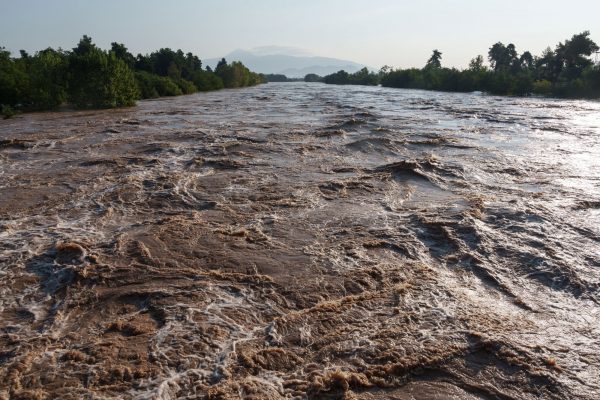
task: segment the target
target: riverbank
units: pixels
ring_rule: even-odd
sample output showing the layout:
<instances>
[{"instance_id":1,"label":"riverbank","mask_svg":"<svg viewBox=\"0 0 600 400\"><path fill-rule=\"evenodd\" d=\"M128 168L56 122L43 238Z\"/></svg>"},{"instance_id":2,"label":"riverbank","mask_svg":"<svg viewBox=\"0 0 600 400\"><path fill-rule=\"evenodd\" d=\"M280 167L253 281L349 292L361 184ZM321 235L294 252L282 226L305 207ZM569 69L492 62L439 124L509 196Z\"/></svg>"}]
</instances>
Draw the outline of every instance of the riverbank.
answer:
<instances>
[{"instance_id":1,"label":"riverbank","mask_svg":"<svg viewBox=\"0 0 600 400\"><path fill-rule=\"evenodd\" d=\"M557 45L554 51L547 47L542 55L534 57L528 50L519 55L514 44L505 45L500 42L493 45L488 52L489 68L484 61L484 57L480 55L471 60L467 69L446 68L442 67L442 53L436 49L423 68L395 69L385 66L377 73L364 69L352 74L342 71L323 77L323 83L344 85L349 84L375 86L380 84L384 87L418 89L453 92L485 92L496 95L507 95L524 96L533 95L562 98L587 99L600 99L600 65L590 58L600 50L596 43L589 38L591 32L585 31Z\"/></svg>"},{"instance_id":2,"label":"riverbank","mask_svg":"<svg viewBox=\"0 0 600 400\"><path fill-rule=\"evenodd\" d=\"M253 86L266 82L264 76L252 72L240 62L229 63L223 58L213 70L209 65L203 68L201 60L193 54L164 48L146 55L133 56L123 44L113 42L109 51L102 50L95 45L90 37L84 35L77 46L70 51L48 48L31 55L22 50L19 58L13 58L9 52L0 48L0 113L5 118L10 118L18 112L55 110L66 104L79 109L96 109L126 107L134 105L137 100L218 90L224 88L235 88Z\"/></svg>"}]
</instances>

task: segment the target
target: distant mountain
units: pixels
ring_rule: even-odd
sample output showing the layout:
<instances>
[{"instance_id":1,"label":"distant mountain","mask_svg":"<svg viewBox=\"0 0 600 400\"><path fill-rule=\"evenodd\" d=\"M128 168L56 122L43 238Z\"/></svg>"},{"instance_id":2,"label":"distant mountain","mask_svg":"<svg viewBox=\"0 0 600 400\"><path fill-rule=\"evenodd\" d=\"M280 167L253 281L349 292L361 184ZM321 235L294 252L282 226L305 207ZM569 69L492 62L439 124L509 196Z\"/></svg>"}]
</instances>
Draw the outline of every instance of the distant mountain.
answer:
<instances>
[{"instance_id":1,"label":"distant mountain","mask_svg":"<svg viewBox=\"0 0 600 400\"><path fill-rule=\"evenodd\" d=\"M323 76L336 72L342 69L350 73L355 72L366 66L364 65L350 61L333 58L313 56L300 49L272 46L258 48L251 50L236 50L224 56L228 62L235 61L240 61L252 71L267 74L283 74L291 78L304 77L306 74L313 73ZM221 58L203 60L203 64L214 68Z\"/></svg>"}]
</instances>

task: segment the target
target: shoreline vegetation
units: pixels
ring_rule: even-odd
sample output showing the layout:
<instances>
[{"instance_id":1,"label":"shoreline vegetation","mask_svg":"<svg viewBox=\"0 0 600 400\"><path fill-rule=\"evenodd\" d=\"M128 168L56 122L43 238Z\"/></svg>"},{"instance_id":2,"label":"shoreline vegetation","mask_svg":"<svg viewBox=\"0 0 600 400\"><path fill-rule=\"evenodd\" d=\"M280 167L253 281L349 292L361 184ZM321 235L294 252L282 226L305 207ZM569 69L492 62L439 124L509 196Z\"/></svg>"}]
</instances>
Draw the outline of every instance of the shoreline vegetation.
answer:
<instances>
[{"instance_id":1,"label":"shoreline vegetation","mask_svg":"<svg viewBox=\"0 0 600 400\"><path fill-rule=\"evenodd\" d=\"M203 69L201 60L194 54L168 48L163 48L149 54L133 56L123 44L112 42L110 50L102 50L93 43L91 38L84 35L76 47L70 51L48 48L31 55L21 49L20 58L12 58L10 53L0 46L0 114L7 118L18 112L54 110L66 103L78 109L95 108L111 108L133 106L137 100L194 93L200 91L208 91L257 85L266 81L263 75L252 72L240 62L229 63L223 58L213 71L209 66Z\"/></svg>"},{"instance_id":2,"label":"shoreline vegetation","mask_svg":"<svg viewBox=\"0 0 600 400\"><path fill-rule=\"evenodd\" d=\"M480 55L471 60L468 68L463 70L441 67L442 53L436 49L423 68L395 69L385 66L377 73L371 72L366 68L351 74L342 70L336 73L321 77L311 74L305 77L305 82L323 82L327 84L380 86L394 88L420 89L453 92L485 92L496 95L506 95L525 96L534 95L563 98L594 99L600 98L600 64L595 64L589 57L599 51L599 46L589 38L589 31L585 31L556 46L555 51L548 47L541 56L533 56L528 50L519 55L514 44L495 43L489 50L488 55L490 67L484 65L484 58Z\"/></svg>"},{"instance_id":3,"label":"shoreline vegetation","mask_svg":"<svg viewBox=\"0 0 600 400\"><path fill-rule=\"evenodd\" d=\"M442 53L436 49L423 68L395 69L385 65L376 73L364 68L352 74L343 70L323 77L311 73L302 78L289 78L281 74L259 74L251 71L239 61L229 63L223 58L213 70L207 65L204 69L200 59L192 53L163 48L149 54L133 56L123 44L112 42L110 50L103 50L95 45L90 37L84 35L75 48L68 50L48 48L31 55L21 49L19 58L13 58L9 52L0 46L0 114L7 118L18 112L54 110L67 103L77 109L126 107L135 105L137 100L248 86L269 82L289 82L300 81L342 85L361 85L454 92L485 92L496 95L528 96L533 95L565 98L600 99L600 64L592 62L591 56L599 51L600 47L589 38L591 32L585 31L557 45L553 51L549 46L540 56L534 56L528 51L519 54L514 44L495 43L488 51L489 68L480 54L470 61L468 69L442 68Z\"/></svg>"}]
</instances>

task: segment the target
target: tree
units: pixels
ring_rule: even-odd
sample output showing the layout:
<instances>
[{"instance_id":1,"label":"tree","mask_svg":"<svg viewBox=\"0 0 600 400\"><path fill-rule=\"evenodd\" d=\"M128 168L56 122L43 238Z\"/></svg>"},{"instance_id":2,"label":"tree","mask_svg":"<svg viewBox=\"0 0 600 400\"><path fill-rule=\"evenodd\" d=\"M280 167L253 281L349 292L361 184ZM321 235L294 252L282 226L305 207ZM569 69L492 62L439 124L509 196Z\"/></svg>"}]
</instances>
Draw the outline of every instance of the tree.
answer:
<instances>
[{"instance_id":1,"label":"tree","mask_svg":"<svg viewBox=\"0 0 600 400\"><path fill-rule=\"evenodd\" d=\"M339 71L333 74L328 75L323 78L323 81L328 84L350 84L350 80L349 75L346 71L342 70Z\"/></svg>"},{"instance_id":2,"label":"tree","mask_svg":"<svg viewBox=\"0 0 600 400\"><path fill-rule=\"evenodd\" d=\"M37 52L32 56L22 50L19 58L12 58L9 52L0 47L0 106L3 114L10 115L19 110L43 110L55 108L67 101L79 108L101 108L134 105L136 99L163 96L172 96L204 90L216 90L225 87L238 87L258 84L266 81L264 75L253 73L240 62L235 62L230 65L223 59L219 65L219 72L223 78L214 73L209 67L202 71L202 61L191 52L185 53L180 49L174 51L168 48L163 48L148 55L139 54L135 58L122 43L113 42L108 52L97 47L89 36L84 35L71 51L48 49Z\"/></svg>"},{"instance_id":3,"label":"tree","mask_svg":"<svg viewBox=\"0 0 600 400\"><path fill-rule=\"evenodd\" d=\"M350 83L360 85L378 85L378 77L376 74L372 73L364 66L362 69L349 76L350 80Z\"/></svg>"},{"instance_id":4,"label":"tree","mask_svg":"<svg viewBox=\"0 0 600 400\"><path fill-rule=\"evenodd\" d=\"M80 40L77 47L73 48L73 52L74 54L79 56L87 54L88 54L91 50L97 47L93 44L91 37L84 35Z\"/></svg>"},{"instance_id":5,"label":"tree","mask_svg":"<svg viewBox=\"0 0 600 400\"><path fill-rule=\"evenodd\" d=\"M176 63L172 61L167 68L167 76L172 79L177 80L181 78L181 72Z\"/></svg>"},{"instance_id":6,"label":"tree","mask_svg":"<svg viewBox=\"0 0 600 400\"><path fill-rule=\"evenodd\" d=\"M426 68L438 69L442 67L441 66L442 53L436 49L437 50L433 50L432 56L429 59L426 64Z\"/></svg>"},{"instance_id":7,"label":"tree","mask_svg":"<svg viewBox=\"0 0 600 400\"><path fill-rule=\"evenodd\" d=\"M29 57L27 71L29 78L29 88L26 103L27 108L35 110L42 110L53 109L61 105L67 98L66 89L66 77L68 65L67 60L67 56L63 52L49 48L39 52L33 57Z\"/></svg>"},{"instance_id":8,"label":"tree","mask_svg":"<svg viewBox=\"0 0 600 400\"><path fill-rule=\"evenodd\" d=\"M235 61L230 64L228 64L224 57L217 65L214 72L219 78L220 76L225 88L235 88L256 85L265 82L265 77L252 72L239 61Z\"/></svg>"},{"instance_id":9,"label":"tree","mask_svg":"<svg viewBox=\"0 0 600 400\"><path fill-rule=\"evenodd\" d=\"M203 91L218 90L223 88L224 84L222 79L214 73L207 67L207 71L199 70L194 73L192 81L199 91Z\"/></svg>"},{"instance_id":10,"label":"tree","mask_svg":"<svg viewBox=\"0 0 600 400\"><path fill-rule=\"evenodd\" d=\"M24 65L20 65L13 60L10 56L10 52L5 50L4 47L0 47L0 105L14 107L22 103L27 92L28 82L28 77Z\"/></svg>"},{"instance_id":11,"label":"tree","mask_svg":"<svg viewBox=\"0 0 600 400\"><path fill-rule=\"evenodd\" d=\"M489 49L488 56L489 61L491 66L494 71L497 71L501 69L505 63L504 59L505 59L506 48L501 42L497 42Z\"/></svg>"},{"instance_id":12,"label":"tree","mask_svg":"<svg viewBox=\"0 0 600 400\"><path fill-rule=\"evenodd\" d=\"M222 58L218 63L215 69L215 73L218 70L223 68L227 66L228 64L225 58Z\"/></svg>"},{"instance_id":13,"label":"tree","mask_svg":"<svg viewBox=\"0 0 600 400\"><path fill-rule=\"evenodd\" d=\"M169 76L169 68L173 65L178 68L176 61L176 53L169 48L162 48L157 51L150 54L150 59L152 66L153 72L158 75L163 76Z\"/></svg>"},{"instance_id":14,"label":"tree","mask_svg":"<svg viewBox=\"0 0 600 400\"><path fill-rule=\"evenodd\" d=\"M188 80L192 80L195 72L202 70L202 63L200 59L196 56L189 52L185 55L185 62L181 69L181 75L184 79Z\"/></svg>"},{"instance_id":15,"label":"tree","mask_svg":"<svg viewBox=\"0 0 600 400\"><path fill-rule=\"evenodd\" d=\"M589 38L590 33L588 30L574 36L570 40L566 40L564 44L559 43L555 51L555 55L560 66L564 73L566 79L574 79L580 76L584 69L593 64L589 57L592 54L599 50L599 48L597 44Z\"/></svg>"},{"instance_id":16,"label":"tree","mask_svg":"<svg viewBox=\"0 0 600 400\"><path fill-rule=\"evenodd\" d=\"M534 67L534 60L533 56L529 51L525 51L520 57L519 62L521 70L522 69L524 69L528 71L533 71Z\"/></svg>"},{"instance_id":17,"label":"tree","mask_svg":"<svg viewBox=\"0 0 600 400\"><path fill-rule=\"evenodd\" d=\"M545 80L551 82L555 81L562 68L559 63L553 50L549 46L543 52L541 57L536 57L534 60L535 74L535 78L539 80Z\"/></svg>"},{"instance_id":18,"label":"tree","mask_svg":"<svg viewBox=\"0 0 600 400\"><path fill-rule=\"evenodd\" d=\"M514 66L518 64L518 55L515 47L512 43L507 46L500 42L498 42L489 49L488 56L491 65L495 72L511 70L509 69Z\"/></svg>"},{"instance_id":19,"label":"tree","mask_svg":"<svg viewBox=\"0 0 600 400\"><path fill-rule=\"evenodd\" d=\"M135 71L143 71L151 73L155 72L153 70L152 60L150 58L150 56L146 55L138 54L136 57L135 61L134 66Z\"/></svg>"},{"instance_id":20,"label":"tree","mask_svg":"<svg viewBox=\"0 0 600 400\"><path fill-rule=\"evenodd\" d=\"M111 50L115 55L119 59L123 60L127 66L133 69L135 66L136 60L134 56L129 52L127 48L124 44L120 44L114 41L111 45Z\"/></svg>"},{"instance_id":21,"label":"tree","mask_svg":"<svg viewBox=\"0 0 600 400\"><path fill-rule=\"evenodd\" d=\"M214 73L221 78L225 87L232 87L234 79L233 73L233 69L227 62L225 58L222 58L217 64Z\"/></svg>"},{"instance_id":22,"label":"tree","mask_svg":"<svg viewBox=\"0 0 600 400\"><path fill-rule=\"evenodd\" d=\"M108 108L134 105L136 100L139 96L138 89L133 72L124 61L118 58L114 52L106 52L98 48L91 42L91 38L84 36L79 45L69 56L69 99L77 108Z\"/></svg>"},{"instance_id":23,"label":"tree","mask_svg":"<svg viewBox=\"0 0 600 400\"><path fill-rule=\"evenodd\" d=\"M483 66L484 60L482 55L478 55L478 56L472 59L469 64L469 70L477 72L483 71L486 69L484 65Z\"/></svg>"}]
</instances>

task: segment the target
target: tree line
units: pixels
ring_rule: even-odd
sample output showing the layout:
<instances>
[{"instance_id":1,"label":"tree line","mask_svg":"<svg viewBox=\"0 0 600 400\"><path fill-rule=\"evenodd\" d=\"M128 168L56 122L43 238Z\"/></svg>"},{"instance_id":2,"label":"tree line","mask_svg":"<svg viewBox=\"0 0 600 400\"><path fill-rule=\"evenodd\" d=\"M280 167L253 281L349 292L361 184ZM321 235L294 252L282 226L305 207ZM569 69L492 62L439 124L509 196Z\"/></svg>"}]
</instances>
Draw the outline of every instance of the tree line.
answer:
<instances>
[{"instance_id":1,"label":"tree line","mask_svg":"<svg viewBox=\"0 0 600 400\"><path fill-rule=\"evenodd\" d=\"M77 108L109 108L135 105L136 100L166 96L173 96L197 92L256 85L265 82L263 75L252 72L240 62L229 63L223 58L213 71L210 67L203 68L201 60L192 53L164 48L146 55L140 54L134 56L123 44L112 42L110 50L103 50L95 45L90 37L84 35L76 47L70 51L48 48L31 55L21 49L19 58L14 58L4 48L0 48L0 106L5 117L17 111L35 111L55 109L66 102Z\"/></svg>"},{"instance_id":2,"label":"tree line","mask_svg":"<svg viewBox=\"0 0 600 400\"><path fill-rule=\"evenodd\" d=\"M270 83L273 82L273 83L280 82L297 82L304 81L304 79L295 77L293 78L287 77L286 75L282 74L264 74L264 79L265 77L266 82Z\"/></svg>"},{"instance_id":3,"label":"tree line","mask_svg":"<svg viewBox=\"0 0 600 400\"><path fill-rule=\"evenodd\" d=\"M320 81L330 84L381 85L385 87L406 88L460 92L480 91L500 95L516 95L523 96L531 94L569 98L600 98L600 64L594 64L590 57L600 50L597 44L591 40L589 31L585 31L557 45L553 51L549 46L540 56L534 56L528 51L519 54L514 44L505 45L500 42L493 45L488 52L489 67L484 64L484 58L480 55L471 60L468 68L462 70L441 67L442 53L435 49L423 68L395 69L385 66L378 73L369 72L366 68L352 74L342 71L318 79L313 76L304 78L308 81Z\"/></svg>"}]
</instances>

